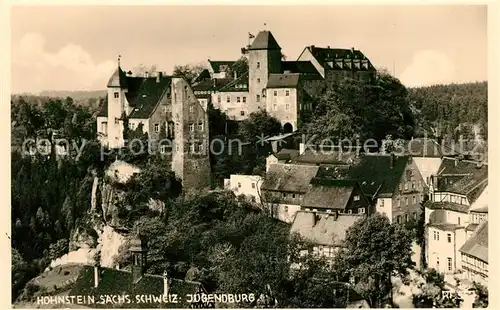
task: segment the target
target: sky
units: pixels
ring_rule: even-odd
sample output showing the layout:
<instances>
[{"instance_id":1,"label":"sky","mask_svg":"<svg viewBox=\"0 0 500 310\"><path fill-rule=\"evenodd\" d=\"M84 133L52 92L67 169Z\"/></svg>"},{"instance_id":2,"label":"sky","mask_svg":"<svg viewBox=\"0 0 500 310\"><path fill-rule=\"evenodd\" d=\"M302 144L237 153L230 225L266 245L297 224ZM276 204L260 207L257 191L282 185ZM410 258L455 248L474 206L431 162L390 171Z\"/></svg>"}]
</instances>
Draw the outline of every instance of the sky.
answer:
<instances>
[{"instance_id":1,"label":"sky","mask_svg":"<svg viewBox=\"0 0 500 310\"><path fill-rule=\"evenodd\" d=\"M485 5L437 5L366 6L329 5L325 6L34 6L14 6L11 11L11 84L13 93L28 92L35 93L45 90L102 90L117 65L117 57L121 54L121 67L127 71L142 65L154 65L161 71L171 72L175 65L203 63L208 60L237 60L241 55L241 48L248 44L248 33L256 34L261 30L271 30L289 61L297 59L305 46L311 45L336 48L355 48L361 50L377 68L385 68L396 76L407 86L422 86L443 83L457 83L487 80L487 9Z\"/></svg>"}]
</instances>

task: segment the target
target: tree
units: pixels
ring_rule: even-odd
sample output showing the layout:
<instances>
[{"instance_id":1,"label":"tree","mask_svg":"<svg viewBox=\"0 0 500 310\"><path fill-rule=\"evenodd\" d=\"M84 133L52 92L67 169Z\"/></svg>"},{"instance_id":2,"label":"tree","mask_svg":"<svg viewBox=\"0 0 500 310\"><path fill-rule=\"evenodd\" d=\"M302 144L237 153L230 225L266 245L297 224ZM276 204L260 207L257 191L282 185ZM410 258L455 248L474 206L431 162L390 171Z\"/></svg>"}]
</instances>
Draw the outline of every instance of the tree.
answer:
<instances>
[{"instance_id":1,"label":"tree","mask_svg":"<svg viewBox=\"0 0 500 310\"><path fill-rule=\"evenodd\" d=\"M155 65L148 65L140 64L132 69L132 73L136 76L145 76L146 74L150 74L157 71L157 66Z\"/></svg>"},{"instance_id":2,"label":"tree","mask_svg":"<svg viewBox=\"0 0 500 310\"><path fill-rule=\"evenodd\" d=\"M474 308L487 308L488 306L488 288L485 286L479 283L475 282L473 282L474 288L476 295L473 305Z\"/></svg>"},{"instance_id":3,"label":"tree","mask_svg":"<svg viewBox=\"0 0 500 310\"><path fill-rule=\"evenodd\" d=\"M268 137L276 135L281 132L281 125L279 121L275 118L268 114L267 110L259 110L259 111L251 113L248 118L241 122L239 132L240 136L246 140L244 141L252 142L254 143L261 139L258 137Z\"/></svg>"},{"instance_id":4,"label":"tree","mask_svg":"<svg viewBox=\"0 0 500 310\"><path fill-rule=\"evenodd\" d=\"M335 262L336 269L339 273L339 277L347 281L355 278L357 291L368 301L371 307L381 307L383 302L392 289L391 276L403 277L409 275L409 269L415 265L411 259L412 252L411 247L413 234L400 225L390 223L388 218L384 215L378 213L361 219L347 230L344 246L336 257Z\"/></svg>"},{"instance_id":5,"label":"tree","mask_svg":"<svg viewBox=\"0 0 500 310\"><path fill-rule=\"evenodd\" d=\"M248 64L248 60L247 58L243 56L234 63L231 69L233 73L236 73L238 77L248 72L249 69Z\"/></svg>"},{"instance_id":6,"label":"tree","mask_svg":"<svg viewBox=\"0 0 500 310\"><path fill-rule=\"evenodd\" d=\"M189 64L185 65L177 65L174 67L173 74L174 77L180 77L184 78L187 82L191 83L201 72L204 68L205 67L201 64Z\"/></svg>"}]
</instances>

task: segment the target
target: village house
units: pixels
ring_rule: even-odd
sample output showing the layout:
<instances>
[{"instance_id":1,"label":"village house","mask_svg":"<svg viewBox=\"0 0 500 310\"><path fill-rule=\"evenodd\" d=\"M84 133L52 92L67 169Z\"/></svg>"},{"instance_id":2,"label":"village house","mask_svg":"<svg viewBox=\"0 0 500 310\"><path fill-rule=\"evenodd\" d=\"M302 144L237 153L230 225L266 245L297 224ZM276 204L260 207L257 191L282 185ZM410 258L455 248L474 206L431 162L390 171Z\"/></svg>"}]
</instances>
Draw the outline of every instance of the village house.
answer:
<instances>
[{"instance_id":1,"label":"village house","mask_svg":"<svg viewBox=\"0 0 500 310\"><path fill-rule=\"evenodd\" d=\"M487 183L488 173L487 166L477 162L452 158L443 158L438 174L431 177L430 200L425 203L426 241L427 248L426 252L428 265L443 273L452 274L459 272L462 266L460 249L475 230L479 228L478 224L487 219L484 213L487 209Z\"/></svg>"},{"instance_id":2,"label":"village house","mask_svg":"<svg viewBox=\"0 0 500 310\"><path fill-rule=\"evenodd\" d=\"M261 194L260 189L263 182L263 177L256 175L240 175L232 174L229 179L224 180L225 184L225 188L231 191L237 196L244 195L250 202L261 203Z\"/></svg>"},{"instance_id":3,"label":"village house","mask_svg":"<svg viewBox=\"0 0 500 310\"><path fill-rule=\"evenodd\" d=\"M477 282L487 286L488 280L488 222L484 221L478 226L474 233L465 243L460 249L461 257L461 269L465 274L466 280Z\"/></svg>"},{"instance_id":4,"label":"village house","mask_svg":"<svg viewBox=\"0 0 500 310\"><path fill-rule=\"evenodd\" d=\"M188 82L181 78L166 76L161 72L139 76L131 76L131 72L126 74L121 68L119 62L117 68L109 80L107 85L108 91L107 100L97 115L97 128L99 141L113 150L126 146L124 135L124 121L128 121L129 130L136 130L142 123L142 132L148 134L148 138L153 150L163 153L172 153L164 160L171 160L172 169L182 181L183 186L191 188L205 188L210 186L211 179L209 159L209 133L207 105L198 101L193 92ZM169 141L160 141L160 130L165 130L164 135ZM146 145L144 151L149 151Z\"/></svg>"}]
</instances>

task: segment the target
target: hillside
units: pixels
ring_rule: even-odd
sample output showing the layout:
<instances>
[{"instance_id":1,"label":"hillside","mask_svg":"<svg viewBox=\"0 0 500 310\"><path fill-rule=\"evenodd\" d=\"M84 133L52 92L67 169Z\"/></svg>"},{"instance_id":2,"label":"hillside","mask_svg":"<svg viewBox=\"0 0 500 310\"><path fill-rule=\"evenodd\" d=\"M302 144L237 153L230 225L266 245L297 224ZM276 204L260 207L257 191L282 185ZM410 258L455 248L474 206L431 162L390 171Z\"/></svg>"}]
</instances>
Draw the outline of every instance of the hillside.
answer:
<instances>
[{"instance_id":1,"label":"hillside","mask_svg":"<svg viewBox=\"0 0 500 310\"><path fill-rule=\"evenodd\" d=\"M480 130L483 138L487 139L488 108L488 82L483 82L442 85L437 85L425 87L408 88L408 96L409 102L415 109L415 118L419 124L420 133L437 134L444 136L450 135L456 139L460 133L470 138L474 137L474 131ZM472 129L475 125L476 130Z\"/></svg>"}]
</instances>

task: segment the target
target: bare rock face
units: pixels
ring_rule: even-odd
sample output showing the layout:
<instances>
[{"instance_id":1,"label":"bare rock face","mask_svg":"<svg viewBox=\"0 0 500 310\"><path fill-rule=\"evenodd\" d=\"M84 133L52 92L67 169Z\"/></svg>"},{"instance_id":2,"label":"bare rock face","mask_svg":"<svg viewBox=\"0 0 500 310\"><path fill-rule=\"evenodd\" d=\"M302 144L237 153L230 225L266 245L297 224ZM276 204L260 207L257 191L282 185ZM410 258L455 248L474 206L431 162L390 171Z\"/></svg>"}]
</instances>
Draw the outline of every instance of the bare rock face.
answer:
<instances>
[{"instance_id":1,"label":"bare rock face","mask_svg":"<svg viewBox=\"0 0 500 310\"><path fill-rule=\"evenodd\" d=\"M69 244L69 251L74 251L80 249L87 249L94 248L97 244L97 233L92 229L85 228L81 226L77 226L72 233L71 238Z\"/></svg>"}]
</instances>

